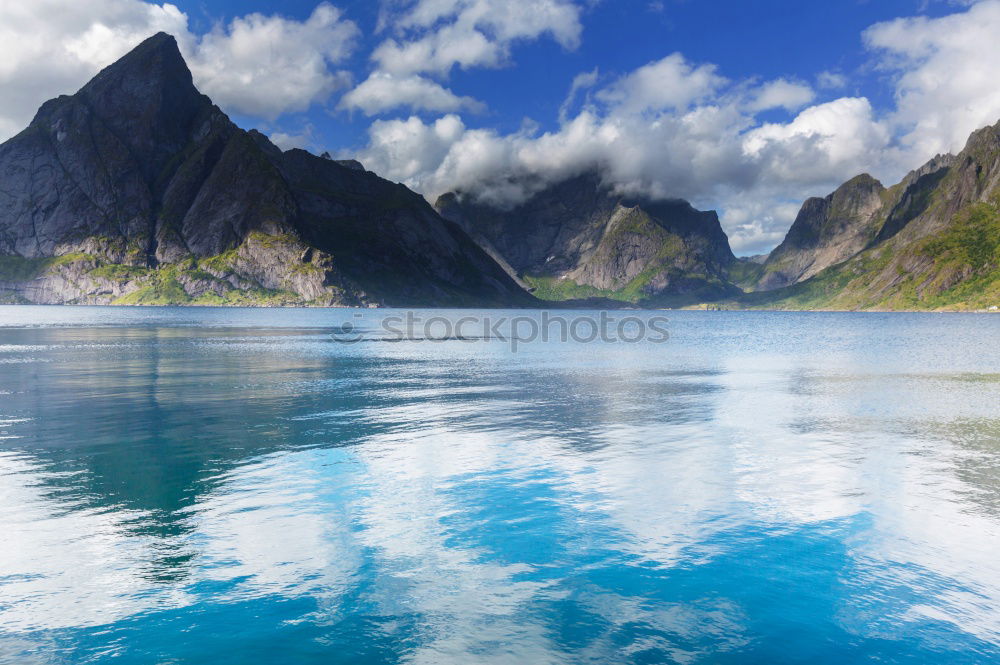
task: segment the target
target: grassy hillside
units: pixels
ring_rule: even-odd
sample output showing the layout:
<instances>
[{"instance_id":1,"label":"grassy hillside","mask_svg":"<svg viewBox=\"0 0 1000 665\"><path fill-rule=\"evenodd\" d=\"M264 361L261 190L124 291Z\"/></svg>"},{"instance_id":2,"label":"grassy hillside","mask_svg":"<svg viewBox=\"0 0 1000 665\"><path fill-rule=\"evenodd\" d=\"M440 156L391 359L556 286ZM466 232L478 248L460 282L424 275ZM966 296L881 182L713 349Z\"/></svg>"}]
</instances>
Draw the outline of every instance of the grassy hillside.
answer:
<instances>
[{"instance_id":1,"label":"grassy hillside","mask_svg":"<svg viewBox=\"0 0 1000 665\"><path fill-rule=\"evenodd\" d=\"M943 229L911 242L896 239L865 251L852 259L823 271L809 280L776 291L746 294L741 300L742 305L757 308L803 309L969 310L987 309L1000 304L1000 206L995 199L990 203L979 202L960 209Z\"/></svg>"}]
</instances>

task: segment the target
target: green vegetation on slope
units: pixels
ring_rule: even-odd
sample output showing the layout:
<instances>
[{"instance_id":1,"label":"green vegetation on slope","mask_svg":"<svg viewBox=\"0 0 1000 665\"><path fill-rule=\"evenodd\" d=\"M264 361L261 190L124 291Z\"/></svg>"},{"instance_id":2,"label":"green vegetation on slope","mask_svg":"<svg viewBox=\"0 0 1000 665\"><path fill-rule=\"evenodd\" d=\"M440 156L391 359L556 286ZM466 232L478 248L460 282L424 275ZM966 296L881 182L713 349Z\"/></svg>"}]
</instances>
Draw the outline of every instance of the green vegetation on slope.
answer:
<instances>
[{"instance_id":1,"label":"green vegetation on slope","mask_svg":"<svg viewBox=\"0 0 1000 665\"><path fill-rule=\"evenodd\" d=\"M127 281L139 278L149 274L150 270L144 267L118 264L103 264L89 271L89 275L96 278L102 278L111 281Z\"/></svg>"},{"instance_id":2,"label":"green vegetation on slope","mask_svg":"<svg viewBox=\"0 0 1000 665\"><path fill-rule=\"evenodd\" d=\"M287 291L272 290L259 287L244 289L233 288L228 282L217 278L200 267L203 262L196 262L192 259L178 264L165 265L155 269L147 269L140 279L140 287L114 300L112 304L123 305L198 305L275 306L303 304L302 298L297 294ZM185 283L200 282L209 287L197 296L189 294L184 285ZM120 271L125 266L103 266L95 270L110 269Z\"/></svg>"},{"instance_id":3,"label":"green vegetation on slope","mask_svg":"<svg viewBox=\"0 0 1000 665\"><path fill-rule=\"evenodd\" d=\"M28 281L37 277L54 268L80 261L97 259L89 255L81 253L71 253L55 257L33 258L29 259L19 256L0 256L0 281L13 282L19 282Z\"/></svg>"},{"instance_id":4,"label":"green vegetation on slope","mask_svg":"<svg viewBox=\"0 0 1000 665\"><path fill-rule=\"evenodd\" d=\"M729 270L729 280L734 284L742 289L748 290L754 287L759 281L765 272L765 267L763 263L758 263L744 259L739 259L730 265Z\"/></svg>"},{"instance_id":5,"label":"green vegetation on slope","mask_svg":"<svg viewBox=\"0 0 1000 665\"><path fill-rule=\"evenodd\" d=\"M552 301L579 300L598 297L619 300L624 300L619 292L603 290L587 285L581 285L570 279L546 276L533 276L527 275L522 279L531 287L533 295L541 300Z\"/></svg>"},{"instance_id":6,"label":"green vegetation on slope","mask_svg":"<svg viewBox=\"0 0 1000 665\"><path fill-rule=\"evenodd\" d=\"M705 275L678 273L670 277L673 282L685 284L685 292L666 295L649 295L643 290L653 278L662 271L662 266L660 270L646 270L621 289L617 290L600 289L587 285L581 285L570 279L544 276L523 276L524 281L533 289L532 294L541 301L560 302L575 300L601 299L639 306L660 307L680 307L732 297L737 289L731 285Z\"/></svg>"},{"instance_id":7,"label":"green vegetation on slope","mask_svg":"<svg viewBox=\"0 0 1000 665\"><path fill-rule=\"evenodd\" d=\"M876 303L866 301L864 288L877 272L887 265L893 253L887 247L877 250L870 250L847 262L825 269L810 279L783 288L770 291L748 293L741 300L748 306L769 309L809 310L814 309L862 309L874 307Z\"/></svg>"},{"instance_id":8,"label":"green vegetation on slope","mask_svg":"<svg viewBox=\"0 0 1000 665\"><path fill-rule=\"evenodd\" d=\"M236 256L236 249L221 255L196 260L192 257L176 264L162 265L156 268L110 263L96 256L78 252L52 257L30 259L18 256L0 256L0 282L23 283L56 276L64 283L76 284L84 295L79 302L109 302L120 305L201 305L274 306L307 304L300 295L290 291L266 289L258 285L242 289L235 288L227 281L212 274L209 269L220 275L232 271ZM0 290L0 303L16 303L27 302L13 290ZM291 269L304 272L322 270L309 263ZM118 297L111 297L112 284L115 293L124 293Z\"/></svg>"},{"instance_id":9,"label":"green vegetation on slope","mask_svg":"<svg viewBox=\"0 0 1000 665\"><path fill-rule=\"evenodd\" d=\"M886 243L865 251L853 259L825 270L808 280L779 290L746 294L741 300L744 305L757 308L808 309L964 310L985 309L1000 304L1000 207L995 203L977 203L963 209L940 231L906 246Z\"/></svg>"},{"instance_id":10,"label":"green vegetation on slope","mask_svg":"<svg viewBox=\"0 0 1000 665\"><path fill-rule=\"evenodd\" d=\"M1000 211L996 204L984 203L977 203L960 212L945 231L928 239L920 245L919 251L939 262L957 263L977 271L989 267L995 268L1000 261Z\"/></svg>"},{"instance_id":11,"label":"green vegetation on slope","mask_svg":"<svg viewBox=\"0 0 1000 665\"><path fill-rule=\"evenodd\" d=\"M960 212L946 230L927 239L918 246L917 251L932 260L937 270L933 278L923 286L924 301L932 308L956 307L972 309L981 309L1000 304L1000 211L996 203L977 203Z\"/></svg>"},{"instance_id":12,"label":"green vegetation on slope","mask_svg":"<svg viewBox=\"0 0 1000 665\"><path fill-rule=\"evenodd\" d=\"M735 289L721 280L702 273L687 272L677 266L692 263L690 255L694 252L681 237L665 229L642 210L630 209L609 228L593 255L576 270L586 274L595 267L615 264L624 250L634 252L637 246L655 250L639 273L618 288L608 289L580 283L568 277L527 275L522 278L533 290L533 295L542 300L553 301L583 300L600 298L635 305L664 306L675 303L686 304L705 299L731 295ZM670 283L676 292L669 295L657 294L654 284Z\"/></svg>"}]
</instances>

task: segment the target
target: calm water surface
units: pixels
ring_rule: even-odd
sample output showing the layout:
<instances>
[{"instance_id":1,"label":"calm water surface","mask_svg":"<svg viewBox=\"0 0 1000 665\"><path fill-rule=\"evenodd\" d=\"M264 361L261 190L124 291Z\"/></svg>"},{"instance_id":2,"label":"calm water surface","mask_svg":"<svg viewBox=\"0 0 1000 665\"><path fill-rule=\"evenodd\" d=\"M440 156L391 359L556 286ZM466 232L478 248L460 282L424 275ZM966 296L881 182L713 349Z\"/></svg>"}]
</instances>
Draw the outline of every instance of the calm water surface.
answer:
<instances>
[{"instance_id":1,"label":"calm water surface","mask_svg":"<svg viewBox=\"0 0 1000 665\"><path fill-rule=\"evenodd\" d=\"M158 664L315 663L541 664L556 663L1000 663L1000 315L674 312L668 344L535 343L512 353L503 341L336 343L328 333L353 313L331 310L140 309L0 307L0 663ZM363 325L374 326L385 311L365 311Z\"/></svg>"}]
</instances>

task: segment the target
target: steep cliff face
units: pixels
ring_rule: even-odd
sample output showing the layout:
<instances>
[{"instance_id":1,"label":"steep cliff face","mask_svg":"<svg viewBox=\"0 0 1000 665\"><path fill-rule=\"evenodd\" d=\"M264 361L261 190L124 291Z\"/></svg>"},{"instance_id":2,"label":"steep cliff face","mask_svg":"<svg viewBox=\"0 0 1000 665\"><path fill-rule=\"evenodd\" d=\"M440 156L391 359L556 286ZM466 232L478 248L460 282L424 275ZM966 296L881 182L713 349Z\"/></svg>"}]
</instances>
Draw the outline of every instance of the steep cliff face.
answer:
<instances>
[{"instance_id":1,"label":"steep cliff face","mask_svg":"<svg viewBox=\"0 0 1000 665\"><path fill-rule=\"evenodd\" d=\"M32 258L64 254L98 238L124 240L123 251L107 256L109 260L138 265L171 258L176 252L186 253L189 241L195 254L213 254L239 239L240 226L262 226L251 201L231 213L231 219L199 219L199 207L212 198L212 186L202 187L219 166L233 166L239 160L241 132L205 97L199 94L172 38L158 34L103 71L76 94L46 101L26 130L0 146L0 182L4 183L0 204L0 253ZM188 237L182 237L184 218L188 219Z\"/></svg>"},{"instance_id":2,"label":"steep cliff face","mask_svg":"<svg viewBox=\"0 0 1000 665\"><path fill-rule=\"evenodd\" d=\"M884 309L988 308L1000 305L1000 123L974 132L960 154L938 156L883 194L884 204L869 226L874 232L872 239L860 252L798 283L769 293L750 294L747 302L760 306L799 308Z\"/></svg>"},{"instance_id":3,"label":"steep cliff face","mask_svg":"<svg viewBox=\"0 0 1000 665\"><path fill-rule=\"evenodd\" d=\"M560 300L596 297L646 304L696 302L732 294L735 289L727 280L727 269L735 260L715 212L699 212L683 201L656 202L623 198L604 186L596 173L586 173L546 188L510 210L478 201L474 197L455 193L442 196L434 205L443 216L456 222L513 273L530 285L541 299Z\"/></svg>"},{"instance_id":4,"label":"steep cliff face","mask_svg":"<svg viewBox=\"0 0 1000 665\"><path fill-rule=\"evenodd\" d=\"M302 151L281 152L260 133L240 130L196 88L173 38L161 32L97 75L77 93L44 103L29 128L0 146L0 296L7 301L51 302L197 302L215 298L236 302L339 304L520 304L532 301L509 276L455 225L439 217L421 196L368 172L357 162L327 160Z\"/></svg>"},{"instance_id":5,"label":"steep cliff face","mask_svg":"<svg viewBox=\"0 0 1000 665\"><path fill-rule=\"evenodd\" d=\"M846 260L866 247L875 237L884 218L879 216L885 204L885 187L866 173L849 181L825 198L811 198L805 202L784 240L767 258L759 287L764 290L778 288L804 280L830 266Z\"/></svg>"}]
</instances>

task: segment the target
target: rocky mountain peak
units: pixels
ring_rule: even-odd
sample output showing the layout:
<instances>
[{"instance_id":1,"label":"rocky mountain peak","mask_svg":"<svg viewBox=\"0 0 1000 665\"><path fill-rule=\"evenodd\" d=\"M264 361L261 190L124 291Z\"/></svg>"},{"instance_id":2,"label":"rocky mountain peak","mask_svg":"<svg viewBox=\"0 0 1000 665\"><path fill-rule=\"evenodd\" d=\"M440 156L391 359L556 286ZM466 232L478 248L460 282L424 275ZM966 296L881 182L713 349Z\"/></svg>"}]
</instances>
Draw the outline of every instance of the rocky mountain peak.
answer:
<instances>
[{"instance_id":1,"label":"rocky mountain peak","mask_svg":"<svg viewBox=\"0 0 1000 665\"><path fill-rule=\"evenodd\" d=\"M83 87L83 91L94 90L106 87L114 81L129 78L136 78L177 83L193 88L192 75L181 53L176 40L173 36L164 32L160 32L146 39L118 60L105 68Z\"/></svg>"},{"instance_id":2,"label":"rocky mountain peak","mask_svg":"<svg viewBox=\"0 0 1000 665\"><path fill-rule=\"evenodd\" d=\"M182 110L186 107L201 106L207 100L195 87L192 75L181 53L174 37L165 33L159 33L142 42L133 50L101 71L78 92L98 110L118 111L118 115L125 115L124 110L134 110L154 105L160 111ZM108 105L119 105L112 108Z\"/></svg>"},{"instance_id":3,"label":"rocky mountain peak","mask_svg":"<svg viewBox=\"0 0 1000 665\"><path fill-rule=\"evenodd\" d=\"M848 181L824 198L811 198L806 200L783 241L768 257L760 284L761 289L774 289L801 281L830 266L848 259L870 243L879 229L879 213L884 205L883 196L886 190L882 183L868 174L861 174Z\"/></svg>"},{"instance_id":4,"label":"rocky mountain peak","mask_svg":"<svg viewBox=\"0 0 1000 665\"><path fill-rule=\"evenodd\" d=\"M968 139L962 153L970 153L986 151L993 155L1000 149L1000 122L983 127L973 132Z\"/></svg>"},{"instance_id":5,"label":"rocky mountain peak","mask_svg":"<svg viewBox=\"0 0 1000 665\"><path fill-rule=\"evenodd\" d=\"M119 60L103 70L74 96L144 162L147 177L154 177L169 159L203 129L213 108L211 101L197 90L190 71L173 36L165 33L159 33L144 41Z\"/></svg>"},{"instance_id":6,"label":"rocky mountain peak","mask_svg":"<svg viewBox=\"0 0 1000 665\"><path fill-rule=\"evenodd\" d=\"M957 169L963 172L964 186L959 194L962 199L973 200L987 198L1000 187L1000 121L996 124L979 129L971 135L965 147L955 160Z\"/></svg>"},{"instance_id":7,"label":"rocky mountain peak","mask_svg":"<svg viewBox=\"0 0 1000 665\"><path fill-rule=\"evenodd\" d=\"M793 308L870 309L990 309L1000 300L1000 210L1000 123L973 131L961 153L938 155L905 176L901 182L883 191L864 175L847 182L828 198L808 200L784 242L769 256L757 286L765 290L785 286L768 295L757 295L750 301ZM800 241L805 230L833 229L835 220L852 211L856 213L843 233L834 234L805 248Z\"/></svg>"},{"instance_id":8,"label":"rocky mountain peak","mask_svg":"<svg viewBox=\"0 0 1000 665\"><path fill-rule=\"evenodd\" d=\"M836 189L833 193L833 201L835 205L839 203L846 206L851 206L863 203L871 193L880 193L885 190L884 185L878 180L866 172L852 178Z\"/></svg>"}]
</instances>

